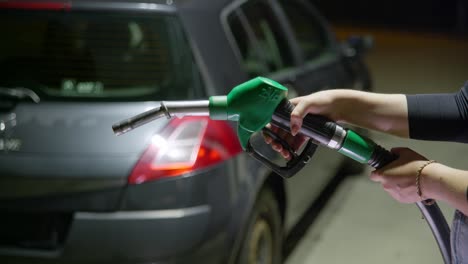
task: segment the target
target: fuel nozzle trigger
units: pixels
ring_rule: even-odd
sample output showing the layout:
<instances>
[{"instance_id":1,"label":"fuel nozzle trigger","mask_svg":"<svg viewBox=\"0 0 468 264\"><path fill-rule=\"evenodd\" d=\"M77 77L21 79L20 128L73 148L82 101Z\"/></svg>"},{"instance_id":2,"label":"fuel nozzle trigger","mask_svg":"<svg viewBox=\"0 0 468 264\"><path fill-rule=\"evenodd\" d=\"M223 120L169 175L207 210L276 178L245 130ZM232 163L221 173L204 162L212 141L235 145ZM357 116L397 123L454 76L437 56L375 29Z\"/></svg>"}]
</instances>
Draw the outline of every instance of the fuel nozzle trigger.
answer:
<instances>
[{"instance_id":1,"label":"fuel nozzle trigger","mask_svg":"<svg viewBox=\"0 0 468 264\"><path fill-rule=\"evenodd\" d=\"M298 172L306 165L313 155L317 147L314 143L312 139L309 139L301 153L297 154L296 152L286 141L271 130L266 127L262 129L263 133L271 137L275 141L282 145L282 147L288 151L291 155L291 159L287 162L285 166L281 166L273 162L264 155L256 150L249 140L245 151L252 157L259 161L269 168L277 174L284 178L289 178L294 176Z\"/></svg>"}]
</instances>

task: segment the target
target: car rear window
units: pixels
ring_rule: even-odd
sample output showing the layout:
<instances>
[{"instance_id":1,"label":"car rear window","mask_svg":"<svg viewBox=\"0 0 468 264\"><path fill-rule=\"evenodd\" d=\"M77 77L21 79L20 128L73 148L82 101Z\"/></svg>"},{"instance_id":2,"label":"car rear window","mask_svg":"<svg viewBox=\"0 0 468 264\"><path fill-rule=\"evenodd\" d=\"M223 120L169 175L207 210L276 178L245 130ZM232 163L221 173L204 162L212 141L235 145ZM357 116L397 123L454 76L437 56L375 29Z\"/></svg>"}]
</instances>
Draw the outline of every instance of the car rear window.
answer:
<instances>
[{"instance_id":1,"label":"car rear window","mask_svg":"<svg viewBox=\"0 0 468 264\"><path fill-rule=\"evenodd\" d=\"M0 87L26 87L36 92L43 99L58 100L158 100L194 98L200 86L199 77L188 42L177 17L171 15L145 14L128 14L61 12L42 12L0 10Z\"/></svg>"}]
</instances>

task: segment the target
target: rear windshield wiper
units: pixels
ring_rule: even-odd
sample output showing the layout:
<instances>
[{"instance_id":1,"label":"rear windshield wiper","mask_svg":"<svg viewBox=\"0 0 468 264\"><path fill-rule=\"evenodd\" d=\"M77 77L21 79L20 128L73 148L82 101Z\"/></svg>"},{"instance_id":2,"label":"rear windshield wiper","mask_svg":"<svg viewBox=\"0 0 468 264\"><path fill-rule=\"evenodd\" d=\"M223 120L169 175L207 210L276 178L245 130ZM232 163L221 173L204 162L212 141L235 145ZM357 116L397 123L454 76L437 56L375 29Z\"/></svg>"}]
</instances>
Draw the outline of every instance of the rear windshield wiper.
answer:
<instances>
[{"instance_id":1,"label":"rear windshield wiper","mask_svg":"<svg viewBox=\"0 0 468 264\"><path fill-rule=\"evenodd\" d=\"M40 102L40 98L35 92L30 89L22 87L1 87L0 85L0 97L4 96L21 100L28 99L32 100L35 104Z\"/></svg>"}]
</instances>

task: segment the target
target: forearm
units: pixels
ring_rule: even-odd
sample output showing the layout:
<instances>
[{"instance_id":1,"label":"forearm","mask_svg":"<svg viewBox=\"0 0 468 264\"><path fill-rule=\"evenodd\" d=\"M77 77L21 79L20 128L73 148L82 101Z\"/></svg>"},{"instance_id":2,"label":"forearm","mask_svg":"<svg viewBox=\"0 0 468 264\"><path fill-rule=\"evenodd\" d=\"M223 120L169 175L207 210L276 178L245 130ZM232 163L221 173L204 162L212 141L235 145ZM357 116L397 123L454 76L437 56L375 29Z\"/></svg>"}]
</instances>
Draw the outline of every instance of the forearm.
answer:
<instances>
[{"instance_id":1,"label":"forearm","mask_svg":"<svg viewBox=\"0 0 468 264\"><path fill-rule=\"evenodd\" d=\"M336 120L362 127L402 137L408 137L408 114L406 97L402 94L383 94L373 93L351 90L335 90L333 97L334 97L332 107L337 107L338 109L333 110L336 114L335 118Z\"/></svg>"},{"instance_id":2,"label":"forearm","mask_svg":"<svg viewBox=\"0 0 468 264\"><path fill-rule=\"evenodd\" d=\"M468 171L455 169L438 163L432 163L423 170L421 186L424 197L427 197L446 202L452 207L457 209L467 215L468 215L468 202L467 198L468 176Z\"/></svg>"},{"instance_id":3,"label":"forearm","mask_svg":"<svg viewBox=\"0 0 468 264\"><path fill-rule=\"evenodd\" d=\"M456 93L407 95L408 109L409 137L416 139L461 142L468 143L468 82L463 88Z\"/></svg>"}]
</instances>

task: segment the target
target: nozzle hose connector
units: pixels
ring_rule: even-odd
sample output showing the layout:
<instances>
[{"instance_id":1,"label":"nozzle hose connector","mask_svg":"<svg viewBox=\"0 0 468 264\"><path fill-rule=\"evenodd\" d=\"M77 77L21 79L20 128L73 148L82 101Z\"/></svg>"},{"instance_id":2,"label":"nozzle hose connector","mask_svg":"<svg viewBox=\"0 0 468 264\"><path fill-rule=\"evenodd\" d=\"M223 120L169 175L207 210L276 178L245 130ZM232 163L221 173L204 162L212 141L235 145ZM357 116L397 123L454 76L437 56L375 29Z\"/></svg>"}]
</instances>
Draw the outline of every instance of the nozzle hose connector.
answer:
<instances>
[{"instance_id":1,"label":"nozzle hose connector","mask_svg":"<svg viewBox=\"0 0 468 264\"><path fill-rule=\"evenodd\" d=\"M384 148L379 145L375 144L373 153L372 153L371 157L368 161L367 164L377 169L381 168L387 164L388 164L396 159L397 157L396 155Z\"/></svg>"}]
</instances>

